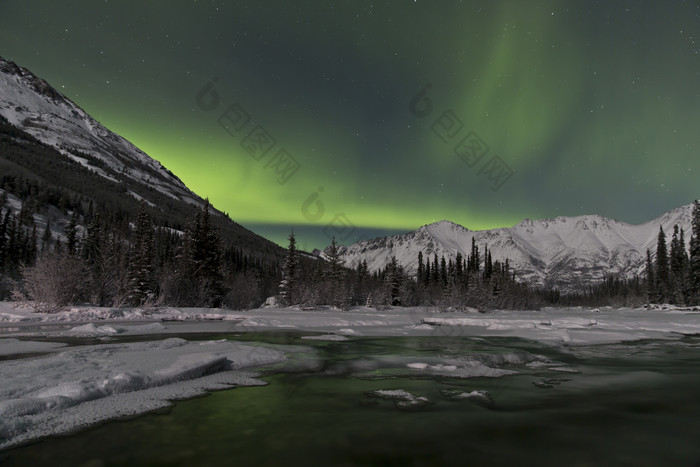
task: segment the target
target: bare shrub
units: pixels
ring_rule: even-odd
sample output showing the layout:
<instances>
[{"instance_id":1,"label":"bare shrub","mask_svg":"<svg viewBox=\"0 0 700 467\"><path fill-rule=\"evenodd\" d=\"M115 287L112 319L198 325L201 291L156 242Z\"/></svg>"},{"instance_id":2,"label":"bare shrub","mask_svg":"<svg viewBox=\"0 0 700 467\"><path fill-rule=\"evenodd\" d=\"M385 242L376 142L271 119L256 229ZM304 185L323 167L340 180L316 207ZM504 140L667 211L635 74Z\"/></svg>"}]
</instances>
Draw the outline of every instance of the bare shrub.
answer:
<instances>
[{"instance_id":1,"label":"bare shrub","mask_svg":"<svg viewBox=\"0 0 700 467\"><path fill-rule=\"evenodd\" d=\"M34 266L22 268L22 274L26 298L30 301L29 305L37 311L44 313L54 313L66 306L73 304L79 297L84 281L84 265L80 258L67 254L51 252L43 255L39 258ZM16 293L15 297L19 298Z\"/></svg>"}]
</instances>

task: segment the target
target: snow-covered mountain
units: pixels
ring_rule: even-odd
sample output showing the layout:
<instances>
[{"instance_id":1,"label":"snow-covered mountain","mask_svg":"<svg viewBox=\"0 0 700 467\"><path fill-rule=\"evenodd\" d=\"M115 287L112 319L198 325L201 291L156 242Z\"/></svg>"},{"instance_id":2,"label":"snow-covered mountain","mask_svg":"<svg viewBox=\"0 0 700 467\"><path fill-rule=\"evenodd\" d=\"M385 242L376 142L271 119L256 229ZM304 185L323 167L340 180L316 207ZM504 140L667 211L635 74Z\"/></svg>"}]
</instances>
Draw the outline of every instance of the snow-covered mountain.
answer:
<instances>
[{"instance_id":1,"label":"snow-covered mountain","mask_svg":"<svg viewBox=\"0 0 700 467\"><path fill-rule=\"evenodd\" d=\"M692 211L692 204L677 208L643 224L633 225L595 215L537 220L525 219L513 227L479 231L472 231L460 225L445 220L421 227L415 231L400 235L359 242L339 249L347 267L356 267L360 261L366 260L371 271L383 267L393 255L411 273L415 273L419 251L432 261L435 255L454 259L459 251L466 258L471 250L471 242L474 237L481 253L487 245L494 261L508 259L519 280L550 287L557 287L564 291L574 291L601 280L605 274L614 274L630 278L644 271L647 249L655 252L659 226L663 227L669 244L675 223L685 230L686 248L690 239Z\"/></svg>"},{"instance_id":2,"label":"snow-covered mountain","mask_svg":"<svg viewBox=\"0 0 700 467\"><path fill-rule=\"evenodd\" d=\"M140 200L145 200L149 206L151 216L159 225L183 226L193 218L198 207L204 206L205 201L187 188L177 176L124 138L106 128L60 92L25 68L0 57L0 178L28 180L41 184L43 188L83 202L122 212L138 212ZM213 209L213 219L226 241L239 247L247 254L269 258L281 258L284 252L279 246L241 226L222 213ZM70 215L54 201L52 205L34 215L36 225L42 230L49 220L54 237L63 235ZM0 188L6 204L0 206L19 213L25 201Z\"/></svg>"},{"instance_id":3,"label":"snow-covered mountain","mask_svg":"<svg viewBox=\"0 0 700 467\"><path fill-rule=\"evenodd\" d=\"M13 125L27 132L41 142L53 147L63 154L110 181L118 182L121 175L148 186L171 198L199 205L201 199L189 190L179 178L124 138L107 129L65 96L28 70L0 57L0 113ZM138 199L141 195L129 193Z\"/></svg>"}]
</instances>

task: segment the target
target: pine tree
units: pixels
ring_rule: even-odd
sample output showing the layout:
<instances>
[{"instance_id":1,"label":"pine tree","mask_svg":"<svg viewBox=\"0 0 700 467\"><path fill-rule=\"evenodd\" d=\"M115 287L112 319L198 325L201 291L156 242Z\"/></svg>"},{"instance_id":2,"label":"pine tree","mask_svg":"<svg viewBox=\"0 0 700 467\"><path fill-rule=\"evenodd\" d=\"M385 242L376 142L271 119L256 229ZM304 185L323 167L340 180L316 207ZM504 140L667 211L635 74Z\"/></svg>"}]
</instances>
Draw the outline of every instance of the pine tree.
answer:
<instances>
[{"instance_id":1,"label":"pine tree","mask_svg":"<svg viewBox=\"0 0 700 467\"><path fill-rule=\"evenodd\" d=\"M684 294L687 265L685 259L685 250L684 246L681 242L679 226L675 224L671 242L670 257L670 297L673 304L684 305Z\"/></svg>"},{"instance_id":2,"label":"pine tree","mask_svg":"<svg viewBox=\"0 0 700 467\"><path fill-rule=\"evenodd\" d=\"M696 200L693 205L692 224L692 232L690 242L689 268L688 278L689 282L688 286L690 299L691 304L696 305L700 302L700 201Z\"/></svg>"},{"instance_id":3,"label":"pine tree","mask_svg":"<svg viewBox=\"0 0 700 467\"><path fill-rule=\"evenodd\" d=\"M123 306L127 304L129 292L128 287L129 283L128 278L128 248L126 244L113 233L105 239L104 253L103 257L104 285L104 301L118 307Z\"/></svg>"},{"instance_id":4,"label":"pine tree","mask_svg":"<svg viewBox=\"0 0 700 467\"><path fill-rule=\"evenodd\" d=\"M389 303L394 306L402 306L402 298L401 294L403 274L402 268L398 264L397 257L393 256L387 265L385 271L385 283L388 289L389 295Z\"/></svg>"},{"instance_id":5,"label":"pine tree","mask_svg":"<svg viewBox=\"0 0 700 467\"><path fill-rule=\"evenodd\" d=\"M91 216L89 224L87 228L87 235L83 245L82 254L88 275L87 294L91 303L101 306L106 305L107 293L107 287L106 285L108 273L105 266L104 255L105 242L100 215L96 213Z\"/></svg>"},{"instance_id":6,"label":"pine tree","mask_svg":"<svg viewBox=\"0 0 700 467\"><path fill-rule=\"evenodd\" d=\"M209 214L210 204L206 199L205 204L185 230L183 241L177 256L175 279L175 285L171 294L175 295L174 300L181 305L192 306L215 307L220 305L224 297L223 274L223 248L220 235L211 223Z\"/></svg>"},{"instance_id":7,"label":"pine tree","mask_svg":"<svg viewBox=\"0 0 700 467\"><path fill-rule=\"evenodd\" d=\"M431 282L431 269L430 265L431 263L429 258L428 257L427 262L425 267L424 282L427 287Z\"/></svg>"},{"instance_id":8,"label":"pine tree","mask_svg":"<svg viewBox=\"0 0 700 467\"><path fill-rule=\"evenodd\" d=\"M292 229L292 231L289 236L289 243L283 269L283 278L279 286L280 290L280 294L285 304L290 305L294 304L297 297L297 293L299 274L299 260L296 245L296 240Z\"/></svg>"},{"instance_id":9,"label":"pine tree","mask_svg":"<svg viewBox=\"0 0 700 467\"><path fill-rule=\"evenodd\" d=\"M42 247L41 249L42 253L47 251L50 247L51 242L52 238L51 227L50 219L48 220L47 221L46 226L44 232L42 236Z\"/></svg>"},{"instance_id":10,"label":"pine tree","mask_svg":"<svg viewBox=\"0 0 700 467\"><path fill-rule=\"evenodd\" d=\"M463 277L463 257L461 252L457 252L455 260L455 278L456 282L460 282L461 284Z\"/></svg>"},{"instance_id":11,"label":"pine tree","mask_svg":"<svg viewBox=\"0 0 700 467\"><path fill-rule=\"evenodd\" d=\"M469 270L469 272L475 273L479 273L480 265L479 250L477 244L476 246L475 237L472 237L471 254L469 258L471 263Z\"/></svg>"},{"instance_id":12,"label":"pine tree","mask_svg":"<svg viewBox=\"0 0 700 467\"><path fill-rule=\"evenodd\" d=\"M680 236L679 243L681 248L680 261L681 265L682 287L683 303L688 304L690 303L689 300L690 295L689 288L690 281L689 276L689 255L686 250L685 233L683 228L681 226L680 232Z\"/></svg>"},{"instance_id":13,"label":"pine tree","mask_svg":"<svg viewBox=\"0 0 700 467\"><path fill-rule=\"evenodd\" d=\"M207 198L205 204L202 210L200 232L201 270L200 286L207 298L205 301L207 306L215 307L220 306L224 294L223 279L223 249L221 236L218 230L212 225L210 214L211 206Z\"/></svg>"},{"instance_id":14,"label":"pine tree","mask_svg":"<svg viewBox=\"0 0 700 467\"><path fill-rule=\"evenodd\" d=\"M38 236L35 224L32 217L31 222L32 226L31 235L27 232L25 244L25 249L23 257L22 264L26 266L30 266L33 265L37 257L37 252Z\"/></svg>"},{"instance_id":15,"label":"pine tree","mask_svg":"<svg viewBox=\"0 0 700 467\"><path fill-rule=\"evenodd\" d=\"M133 237L129 254L129 260L127 272L128 288L128 301L130 305L136 306L140 306L153 299L155 292L155 284L153 258L154 247L153 228L151 221L146 212L146 207L145 202L142 202L140 208ZM91 254L97 254L97 252Z\"/></svg>"},{"instance_id":16,"label":"pine tree","mask_svg":"<svg viewBox=\"0 0 700 467\"><path fill-rule=\"evenodd\" d=\"M440 273L438 259L437 253L435 253L434 256L431 281L434 284L438 284L440 280Z\"/></svg>"},{"instance_id":17,"label":"pine tree","mask_svg":"<svg viewBox=\"0 0 700 467\"><path fill-rule=\"evenodd\" d=\"M441 255L440 272L440 280L443 287L447 287L448 276L445 257Z\"/></svg>"},{"instance_id":18,"label":"pine tree","mask_svg":"<svg viewBox=\"0 0 700 467\"><path fill-rule=\"evenodd\" d=\"M654 266L652 260L651 253L649 249L647 249L646 268L646 283L647 305L656 299L656 282L654 272Z\"/></svg>"},{"instance_id":19,"label":"pine tree","mask_svg":"<svg viewBox=\"0 0 700 467\"><path fill-rule=\"evenodd\" d=\"M4 272L7 268L6 261L8 257L8 247L7 249L8 241L6 235L8 231L9 221L9 216L10 212L8 208L8 210L3 217L0 209L0 218L3 220L0 223L0 273Z\"/></svg>"},{"instance_id":20,"label":"pine tree","mask_svg":"<svg viewBox=\"0 0 700 467\"><path fill-rule=\"evenodd\" d=\"M421 283L424 281L425 269L423 255L422 251L419 251L418 258L417 275L416 280L417 278L417 283Z\"/></svg>"},{"instance_id":21,"label":"pine tree","mask_svg":"<svg viewBox=\"0 0 700 467\"><path fill-rule=\"evenodd\" d=\"M325 279L328 289L328 300L330 305L335 306L340 306L345 302L342 289L342 283L345 276L345 272L343 268L343 261L340 256L340 249L335 238L333 236L331 244L328 249L327 258L328 263L325 275Z\"/></svg>"},{"instance_id":22,"label":"pine tree","mask_svg":"<svg viewBox=\"0 0 700 467\"><path fill-rule=\"evenodd\" d=\"M361 270L359 276L362 279L367 279L369 276L369 271L366 259L362 259L364 260L361 263Z\"/></svg>"},{"instance_id":23,"label":"pine tree","mask_svg":"<svg viewBox=\"0 0 700 467\"><path fill-rule=\"evenodd\" d=\"M68 225L65 232L66 236L66 240L67 254L71 255L75 254L77 250L77 214L78 213L74 212Z\"/></svg>"},{"instance_id":24,"label":"pine tree","mask_svg":"<svg viewBox=\"0 0 700 467\"><path fill-rule=\"evenodd\" d=\"M657 286L657 299L661 304L669 300L671 287L670 282L670 275L668 253L666 245L666 238L662 227L660 226L657 243L655 270L655 275Z\"/></svg>"}]
</instances>

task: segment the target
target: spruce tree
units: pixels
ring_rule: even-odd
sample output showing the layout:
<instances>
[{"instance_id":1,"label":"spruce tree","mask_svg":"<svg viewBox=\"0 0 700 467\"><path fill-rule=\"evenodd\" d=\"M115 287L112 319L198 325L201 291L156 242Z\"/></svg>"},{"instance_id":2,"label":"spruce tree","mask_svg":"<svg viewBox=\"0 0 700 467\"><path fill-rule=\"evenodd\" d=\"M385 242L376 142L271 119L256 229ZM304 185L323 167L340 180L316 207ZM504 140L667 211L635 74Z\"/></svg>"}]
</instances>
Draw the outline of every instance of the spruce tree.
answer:
<instances>
[{"instance_id":1,"label":"spruce tree","mask_svg":"<svg viewBox=\"0 0 700 467\"><path fill-rule=\"evenodd\" d=\"M429 258L428 257L425 269L424 282L427 287L431 282L431 269L430 265L431 263Z\"/></svg>"},{"instance_id":2,"label":"spruce tree","mask_svg":"<svg viewBox=\"0 0 700 467\"><path fill-rule=\"evenodd\" d=\"M688 251L686 251L685 233L683 228L681 226L680 233L680 237L679 242L681 249L681 254L679 260L681 264L682 287L683 303L689 304L689 296L690 298L689 289L690 280L689 277L689 258Z\"/></svg>"},{"instance_id":3,"label":"spruce tree","mask_svg":"<svg viewBox=\"0 0 700 467\"><path fill-rule=\"evenodd\" d=\"M201 211L197 212L195 218L187 227L178 256L177 283L178 281L177 300L181 305L215 307L220 305L224 295L223 278L223 249L220 234L211 223L209 211L210 205L207 198Z\"/></svg>"},{"instance_id":4,"label":"spruce tree","mask_svg":"<svg viewBox=\"0 0 700 467\"><path fill-rule=\"evenodd\" d=\"M652 260L651 253L649 249L647 249L646 266L646 284L647 304L649 304L656 299L656 282L654 272L654 266Z\"/></svg>"},{"instance_id":5,"label":"spruce tree","mask_svg":"<svg viewBox=\"0 0 700 467\"><path fill-rule=\"evenodd\" d=\"M344 300L342 292L342 285L345 274L343 267L343 261L340 256L340 249L335 238L333 236L331 244L328 249L327 258L328 264L326 270L325 279L328 289L329 297L328 295L329 304L333 306L339 306L343 304Z\"/></svg>"},{"instance_id":6,"label":"spruce tree","mask_svg":"<svg viewBox=\"0 0 700 467\"><path fill-rule=\"evenodd\" d=\"M684 305L684 296L685 282L687 267L685 259L685 250L684 246L681 242L679 227L676 223L672 236L670 252L670 296L672 303L679 305Z\"/></svg>"},{"instance_id":7,"label":"spruce tree","mask_svg":"<svg viewBox=\"0 0 700 467\"><path fill-rule=\"evenodd\" d=\"M470 272L477 273L479 272L480 266L479 250L477 244L476 246L475 237L472 237L471 254L470 256L471 264Z\"/></svg>"},{"instance_id":8,"label":"spruce tree","mask_svg":"<svg viewBox=\"0 0 700 467\"><path fill-rule=\"evenodd\" d=\"M68 225L65 232L66 237L67 254L71 255L75 254L77 250L77 214L78 213L74 212Z\"/></svg>"},{"instance_id":9,"label":"spruce tree","mask_svg":"<svg viewBox=\"0 0 700 467\"><path fill-rule=\"evenodd\" d=\"M8 240L6 236L8 231L9 221L9 216L10 212L8 208L8 210L3 217L0 209L0 219L3 219L0 223L0 273L6 270L6 262L8 255Z\"/></svg>"},{"instance_id":10,"label":"spruce tree","mask_svg":"<svg viewBox=\"0 0 700 467\"><path fill-rule=\"evenodd\" d=\"M441 256L440 271L440 280L443 287L447 287L448 276L447 272L446 261L444 256L445 255Z\"/></svg>"},{"instance_id":11,"label":"spruce tree","mask_svg":"<svg viewBox=\"0 0 700 467\"><path fill-rule=\"evenodd\" d=\"M203 285L203 289L207 296L206 305L215 307L220 306L224 294L223 279L223 248L221 236L218 230L212 225L210 214L211 206L208 199L205 199L205 204L202 211L200 234L201 265L202 270L201 279Z\"/></svg>"},{"instance_id":12,"label":"spruce tree","mask_svg":"<svg viewBox=\"0 0 700 467\"><path fill-rule=\"evenodd\" d=\"M297 298L297 293L299 274L299 261L295 237L292 229L289 238L289 243L283 269L283 278L279 286L280 290L280 294L284 303L291 306Z\"/></svg>"},{"instance_id":13,"label":"spruce tree","mask_svg":"<svg viewBox=\"0 0 700 467\"><path fill-rule=\"evenodd\" d=\"M151 221L146 212L146 204L142 201L137 219L135 231L133 236L129 253L129 262L127 267L128 295L127 299L129 304L135 306L140 306L153 299L155 292L155 284L153 260L154 241L153 236L153 227ZM94 255L99 254L95 251Z\"/></svg>"},{"instance_id":14,"label":"spruce tree","mask_svg":"<svg viewBox=\"0 0 700 467\"><path fill-rule=\"evenodd\" d=\"M395 256L393 256L385 269L385 284L388 289L389 303L394 306L402 306L402 298L401 294L403 274L402 268L399 265Z\"/></svg>"},{"instance_id":15,"label":"spruce tree","mask_svg":"<svg viewBox=\"0 0 700 467\"><path fill-rule=\"evenodd\" d=\"M688 277L689 281L689 292L691 304L696 305L700 302L700 215L700 201L694 201L692 217L692 232L690 242L689 269Z\"/></svg>"},{"instance_id":16,"label":"spruce tree","mask_svg":"<svg viewBox=\"0 0 700 467\"><path fill-rule=\"evenodd\" d=\"M463 257L461 252L457 252L455 260L455 281L461 283L463 278Z\"/></svg>"},{"instance_id":17,"label":"spruce tree","mask_svg":"<svg viewBox=\"0 0 700 467\"><path fill-rule=\"evenodd\" d=\"M416 279L419 284L423 282L424 281L425 269L423 255L422 251L419 251L418 258L417 275Z\"/></svg>"},{"instance_id":18,"label":"spruce tree","mask_svg":"<svg viewBox=\"0 0 700 467\"><path fill-rule=\"evenodd\" d=\"M668 253L666 243L666 237L662 227L660 226L657 242L656 260L655 267L655 275L657 286L657 299L661 304L669 300L671 286L670 283L670 274Z\"/></svg>"},{"instance_id":19,"label":"spruce tree","mask_svg":"<svg viewBox=\"0 0 700 467\"><path fill-rule=\"evenodd\" d=\"M434 284L438 284L440 280L440 273L438 259L437 253L435 253L434 256L431 281Z\"/></svg>"},{"instance_id":20,"label":"spruce tree","mask_svg":"<svg viewBox=\"0 0 700 467\"><path fill-rule=\"evenodd\" d=\"M42 253L47 251L50 247L52 237L51 230L51 224L50 219L48 219L46 225L44 232L42 236Z\"/></svg>"}]
</instances>

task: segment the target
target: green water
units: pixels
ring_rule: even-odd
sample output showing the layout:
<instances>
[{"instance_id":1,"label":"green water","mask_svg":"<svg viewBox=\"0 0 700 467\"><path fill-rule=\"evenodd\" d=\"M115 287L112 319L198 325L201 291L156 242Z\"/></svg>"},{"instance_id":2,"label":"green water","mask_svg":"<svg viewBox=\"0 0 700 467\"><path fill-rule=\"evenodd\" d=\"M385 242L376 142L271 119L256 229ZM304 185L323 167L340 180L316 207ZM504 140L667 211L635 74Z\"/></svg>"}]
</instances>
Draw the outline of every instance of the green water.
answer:
<instances>
[{"instance_id":1,"label":"green water","mask_svg":"<svg viewBox=\"0 0 700 467\"><path fill-rule=\"evenodd\" d=\"M279 335L269 338L275 343L314 345L318 357L310 370L298 364L266 369L268 386L231 389L175 404L171 409L128 420L110 422L73 435L50 438L0 454L1 465L240 465L244 466L287 465L356 465L417 466L450 465L695 466L700 460L700 342L697 338L558 349L523 340L502 338L365 338L344 342L317 342ZM546 368L533 368L521 363L498 365L519 374L497 378L455 378L427 375L405 368L406 357L413 361L441 356L494 355L516 352L543 356L579 373L565 373ZM372 397L372 390L401 389L430 400L430 405L407 409L390 400ZM494 404L451 399L448 391L468 392L476 389L490 391ZM244 338L264 341L264 334Z\"/></svg>"}]
</instances>

